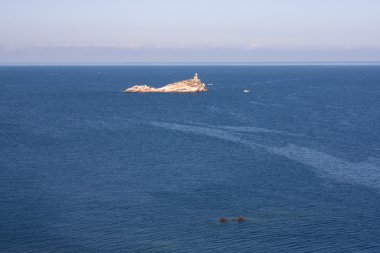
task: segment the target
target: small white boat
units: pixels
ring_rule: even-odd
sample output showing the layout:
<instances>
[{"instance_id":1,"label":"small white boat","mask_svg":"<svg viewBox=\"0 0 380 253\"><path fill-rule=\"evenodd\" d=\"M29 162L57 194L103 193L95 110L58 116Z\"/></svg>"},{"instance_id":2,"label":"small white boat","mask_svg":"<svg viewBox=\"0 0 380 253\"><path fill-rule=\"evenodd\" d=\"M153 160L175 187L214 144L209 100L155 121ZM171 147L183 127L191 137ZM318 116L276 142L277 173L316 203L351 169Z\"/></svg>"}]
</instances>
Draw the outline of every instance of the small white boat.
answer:
<instances>
[{"instance_id":1,"label":"small white boat","mask_svg":"<svg viewBox=\"0 0 380 253\"><path fill-rule=\"evenodd\" d=\"M209 83L206 85L212 86L213 84L214 83Z\"/></svg>"},{"instance_id":2,"label":"small white boat","mask_svg":"<svg viewBox=\"0 0 380 253\"><path fill-rule=\"evenodd\" d=\"M249 91L251 90L246 89L242 92L247 93L251 92Z\"/></svg>"}]
</instances>

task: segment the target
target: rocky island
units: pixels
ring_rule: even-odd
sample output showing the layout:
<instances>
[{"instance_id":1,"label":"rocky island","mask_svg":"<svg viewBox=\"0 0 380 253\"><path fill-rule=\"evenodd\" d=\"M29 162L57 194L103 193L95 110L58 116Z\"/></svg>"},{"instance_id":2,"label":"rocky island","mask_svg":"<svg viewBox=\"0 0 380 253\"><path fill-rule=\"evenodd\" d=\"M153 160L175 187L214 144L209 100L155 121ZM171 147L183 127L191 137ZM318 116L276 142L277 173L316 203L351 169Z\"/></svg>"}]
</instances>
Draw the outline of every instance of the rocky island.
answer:
<instances>
[{"instance_id":1,"label":"rocky island","mask_svg":"<svg viewBox=\"0 0 380 253\"><path fill-rule=\"evenodd\" d=\"M205 92L207 91L206 86L199 78L197 73L196 73L193 79L190 79L177 82L165 85L165 86L158 88L151 87L146 85L136 85L132 87L125 89L124 92L129 93L184 93L201 92Z\"/></svg>"}]
</instances>

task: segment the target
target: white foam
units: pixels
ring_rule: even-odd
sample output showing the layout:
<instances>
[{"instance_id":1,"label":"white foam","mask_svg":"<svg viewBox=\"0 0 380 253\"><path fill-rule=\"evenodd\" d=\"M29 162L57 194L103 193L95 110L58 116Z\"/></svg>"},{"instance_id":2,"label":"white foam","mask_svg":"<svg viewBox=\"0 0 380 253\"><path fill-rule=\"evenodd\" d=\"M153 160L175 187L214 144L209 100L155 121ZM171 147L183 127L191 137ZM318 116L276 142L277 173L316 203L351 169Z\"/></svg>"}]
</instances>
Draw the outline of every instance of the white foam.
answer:
<instances>
[{"instance_id":1,"label":"white foam","mask_svg":"<svg viewBox=\"0 0 380 253\"><path fill-rule=\"evenodd\" d=\"M279 131L270 129L257 127L245 126L218 126L218 128L236 132L240 132L259 133L263 133L276 134L285 135L298 136L302 136L283 131Z\"/></svg>"},{"instance_id":2,"label":"white foam","mask_svg":"<svg viewBox=\"0 0 380 253\"><path fill-rule=\"evenodd\" d=\"M191 133L213 137L232 142L237 143L248 145L251 147L255 147L255 144L244 140L230 132L222 129L213 128L202 126L185 125L173 123L155 122L151 122L152 125L163 128L173 130L184 132Z\"/></svg>"},{"instance_id":3,"label":"white foam","mask_svg":"<svg viewBox=\"0 0 380 253\"><path fill-rule=\"evenodd\" d=\"M366 161L360 162L351 162L320 151L292 144L284 147L266 147L266 151L279 155L284 156L292 160L311 166L319 174L323 176L328 176L340 181L355 183L377 188L380 188L380 166L373 162L376 160L370 158Z\"/></svg>"}]
</instances>

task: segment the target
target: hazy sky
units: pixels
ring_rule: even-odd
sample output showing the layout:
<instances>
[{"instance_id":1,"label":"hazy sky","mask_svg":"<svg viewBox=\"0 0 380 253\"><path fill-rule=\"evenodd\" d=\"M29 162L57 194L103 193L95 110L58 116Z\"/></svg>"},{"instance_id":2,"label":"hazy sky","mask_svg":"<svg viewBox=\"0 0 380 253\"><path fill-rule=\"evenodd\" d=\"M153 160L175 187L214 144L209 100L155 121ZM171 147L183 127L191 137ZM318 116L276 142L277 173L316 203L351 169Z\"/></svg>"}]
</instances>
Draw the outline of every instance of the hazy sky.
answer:
<instances>
[{"instance_id":1,"label":"hazy sky","mask_svg":"<svg viewBox=\"0 0 380 253\"><path fill-rule=\"evenodd\" d=\"M209 62L215 61L230 62L317 61L380 61L380 0L0 0L0 63L67 62Z\"/></svg>"}]
</instances>

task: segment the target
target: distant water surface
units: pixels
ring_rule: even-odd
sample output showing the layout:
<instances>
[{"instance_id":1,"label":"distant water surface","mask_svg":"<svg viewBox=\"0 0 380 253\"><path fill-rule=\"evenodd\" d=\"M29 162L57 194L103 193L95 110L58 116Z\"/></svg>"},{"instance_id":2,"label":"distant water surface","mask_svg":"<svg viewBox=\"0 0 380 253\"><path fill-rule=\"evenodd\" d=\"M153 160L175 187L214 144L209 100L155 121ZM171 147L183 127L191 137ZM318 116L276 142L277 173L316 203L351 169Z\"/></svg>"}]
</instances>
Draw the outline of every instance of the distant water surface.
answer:
<instances>
[{"instance_id":1,"label":"distant water surface","mask_svg":"<svg viewBox=\"0 0 380 253\"><path fill-rule=\"evenodd\" d=\"M380 252L380 66L215 66L95 67L0 67L0 252L266 252ZM209 92L196 94L122 94L122 89L136 84L161 85L192 77L196 71L208 86ZM247 217L246 223L218 223L218 217L236 217L240 215Z\"/></svg>"}]
</instances>

